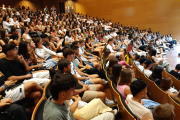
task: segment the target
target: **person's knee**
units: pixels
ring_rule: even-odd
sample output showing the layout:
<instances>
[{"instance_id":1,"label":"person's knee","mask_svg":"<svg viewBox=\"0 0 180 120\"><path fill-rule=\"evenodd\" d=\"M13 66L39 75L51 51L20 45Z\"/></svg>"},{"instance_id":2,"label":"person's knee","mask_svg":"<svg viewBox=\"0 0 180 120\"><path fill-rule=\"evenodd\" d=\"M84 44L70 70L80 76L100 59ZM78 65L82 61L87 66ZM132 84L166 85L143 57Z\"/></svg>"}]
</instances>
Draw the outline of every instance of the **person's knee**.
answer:
<instances>
[{"instance_id":1,"label":"person's knee","mask_svg":"<svg viewBox=\"0 0 180 120\"><path fill-rule=\"evenodd\" d=\"M35 92L34 97L38 99L39 99L43 96L41 96L41 92L37 91L39 92Z\"/></svg>"},{"instance_id":2,"label":"person's knee","mask_svg":"<svg viewBox=\"0 0 180 120\"><path fill-rule=\"evenodd\" d=\"M36 82L32 81L28 82L28 84L29 84L31 88L35 88L35 87L39 86Z\"/></svg>"},{"instance_id":3,"label":"person's knee","mask_svg":"<svg viewBox=\"0 0 180 120\"><path fill-rule=\"evenodd\" d=\"M98 98L105 98L105 93L103 92L98 92L98 96L97 94Z\"/></svg>"},{"instance_id":4,"label":"person's knee","mask_svg":"<svg viewBox=\"0 0 180 120\"><path fill-rule=\"evenodd\" d=\"M103 91L104 87L102 84L98 84L96 88L97 91Z\"/></svg>"}]
</instances>

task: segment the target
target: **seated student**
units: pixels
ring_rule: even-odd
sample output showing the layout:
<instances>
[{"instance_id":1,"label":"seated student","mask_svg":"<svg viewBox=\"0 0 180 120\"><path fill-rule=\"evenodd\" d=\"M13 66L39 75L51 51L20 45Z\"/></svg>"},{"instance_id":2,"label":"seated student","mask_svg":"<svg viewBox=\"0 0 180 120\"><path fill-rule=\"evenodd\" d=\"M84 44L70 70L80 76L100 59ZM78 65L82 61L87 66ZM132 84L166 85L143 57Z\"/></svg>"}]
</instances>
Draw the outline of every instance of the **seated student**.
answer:
<instances>
[{"instance_id":1,"label":"seated student","mask_svg":"<svg viewBox=\"0 0 180 120\"><path fill-rule=\"evenodd\" d=\"M48 35L44 34L41 35L42 41L42 45L48 49L50 49L50 45L48 37Z\"/></svg>"},{"instance_id":2,"label":"seated student","mask_svg":"<svg viewBox=\"0 0 180 120\"><path fill-rule=\"evenodd\" d=\"M118 81L119 81L122 68L122 65L120 64L114 64L112 68L112 72L111 79L116 85Z\"/></svg>"},{"instance_id":3,"label":"seated student","mask_svg":"<svg viewBox=\"0 0 180 120\"><path fill-rule=\"evenodd\" d=\"M19 46L19 53L21 50L22 54L21 52L22 56L24 54L22 53L26 54L28 53L25 53L28 52L29 55L30 53L30 58L28 57L30 60L31 58L30 62L31 60L34 65L38 64L42 64L44 66L48 69L52 68L56 68L57 64L57 62L52 59L45 60L38 57L37 56L34 51L35 47L36 48L35 44L33 40L31 40L28 42L30 49L27 49L28 50L25 52L24 51L22 50L27 48L28 44L27 46L26 42L23 43L26 43L22 45L24 46L20 48Z\"/></svg>"},{"instance_id":4,"label":"seated student","mask_svg":"<svg viewBox=\"0 0 180 120\"><path fill-rule=\"evenodd\" d=\"M53 52L59 53L61 51L62 47L62 45L61 40L59 40L57 41L55 37L51 35L49 37L50 50L55 51Z\"/></svg>"},{"instance_id":5,"label":"seated student","mask_svg":"<svg viewBox=\"0 0 180 120\"><path fill-rule=\"evenodd\" d=\"M113 39L109 39L108 41L108 45L105 47L108 48L111 52L112 53L113 53L117 56L115 57L120 57L122 61L123 59L124 61L124 57L123 52L118 52L113 50Z\"/></svg>"},{"instance_id":6,"label":"seated student","mask_svg":"<svg viewBox=\"0 0 180 120\"><path fill-rule=\"evenodd\" d=\"M140 64L139 60L140 60L141 57L139 56L141 55L135 54L135 60L133 61L136 66L139 66Z\"/></svg>"},{"instance_id":7,"label":"seated student","mask_svg":"<svg viewBox=\"0 0 180 120\"><path fill-rule=\"evenodd\" d=\"M79 94L79 95L82 99L83 101L88 102L95 98L100 98L103 102L105 99L105 94L103 92L97 91L95 91L99 89L97 88L96 90L94 89L96 85L85 85L79 81L78 80L78 84L75 88L75 94ZM65 59L62 59L58 61L58 68L62 73L66 74L70 73L71 69L71 65L70 67L71 62L69 60ZM111 102L108 103L107 99L106 102L105 100L106 104L111 104Z\"/></svg>"},{"instance_id":8,"label":"seated student","mask_svg":"<svg viewBox=\"0 0 180 120\"><path fill-rule=\"evenodd\" d=\"M143 67L145 60L146 62L146 58L144 57L143 57L139 60L140 64L141 65L137 66L142 72L144 69L144 65Z\"/></svg>"},{"instance_id":9,"label":"seated student","mask_svg":"<svg viewBox=\"0 0 180 120\"><path fill-rule=\"evenodd\" d=\"M46 102L44 107L43 116L43 120L76 120L85 120L81 118L82 117L90 117L91 119L92 120L105 119L109 120L113 120L114 118L114 117L113 113L101 111L99 111L105 109L105 105L104 108L98 109L98 107L96 107L101 115L98 114L98 111L95 115L96 110L95 112L93 108L93 112L88 111L92 106L93 105L91 104L88 105L88 104L84 106L84 107L80 109L76 108L77 106L77 100L79 104L80 97L76 99L76 101L69 107L67 102L64 100L70 100L75 93L74 94L76 85L77 87L78 81L70 74L56 73L53 78L50 84L50 91L52 95ZM108 107L107 111L111 111L113 109L109 108ZM82 113L82 109L84 113L86 110L86 114L82 114ZM89 109L89 107L89 105L91 106ZM74 115L73 117L73 113L74 111ZM87 116L87 112L89 113ZM86 109L84 108L88 108L88 109ZM105 114L101 114L101 113L103 113ZM94 119L91 118L94 117L96 118L92 118ZM100 106L99 104L98 106ZM79 113L80 111L81 113ZM78 117L79 115L80 117ZM94 116L98 116L96 117ZM99 102L100 104L100 101Z\"/></svg>"},{"instance_id":10,"label":"seated student","mask_svg":"<svg viewBox=\"0 0 180 120\"><path fill-rule=\"evenodd\" d=\"M78 68L80 67L80 69L79 70L84 72L88 74L98 74L98 73L100 69L100 64L96 63L98 64L94 64L94 67L91 66L83 62L82 63L81 57L77 57L79 56L79 47L77 46L73 46L72 49L74 51L75 55L75 59L73 61L74 65Z\"/></svg>"},{"instance_id":11,"label":"seated student","mask_svg":"<svg viewBox=\"0 0 180 120\"><path fill-rule=\"evenodd\" d=\"M42 40L40 38L36 38L35 40L34 38L35 46L36 44L35 52L37 56L41 58L46 60L51 59L51 55L52 56L54 57L54 61L56 61L61 58L63 57L62 53L59 54L54 52L55 51L50 51L52 50L48 49L42 45Z\"/></svg>"},{"instance_id":12,"label":"seated student","mask_svg":"<svg viewBox=\"0 0 180 120\"><path fill-rule=\"evenodd\" d=\"M11 98L4 98L6 99L1 99L0 102L0 116L1 120L31 120L31 113L32 112L28 111L21 106L17 104L14 103Z\"/></svg>"},{"instance_id":13,"label":"seated student","mask_svg":"<svg viewBox=\"0 0 180 120\"><path fill-rule=\"evenodd\" d=\"M67 60L71 61L71 72L75 78L79 80L84 84L88 85L89 84L103 84L103 80L101 78L97 78L100 76L96 75L89 75L80 71L80 70L76 68L72 61L74 60L74 53L72 49L66 48L63 52L64 58L69 59ZM86 77L81 77L84 76Z\"/></svg>"},{"instance_id":14,"label":"seated student","mask_svg":"<svg viewBox=\"0 0 180 120\"><path fill-rule=\"evenodd\" d=\"M153 81L159 86L161 82L162 78L163 67L159 66L156 66L153 71L150 77L149 78Z\"/></svg>"},{"instance_id":15,"label":"seated student","mask_svg":"<svg viewBox=\"0 0 180 120\"><path fill-rule=\"evenodd\" d=\"M174 106L168 103L164 104L162 104L158 106L157 106L154 108L152 113L153 115L154 120L174 120L175 118L174 110Z\"/></svg>"},{"instance_id":16,"label":"seated student","mask_svg":"<svg viewBox=\"0 0 180 120\"><path fill-rule=\"evenodd\" d=\"M132 71L129 69L124 69L123 71L122 69L120 76L118 77L120 77L117 83L117 89L124 99L126 99L126 96L129 94L131 94L130 87L129 86L131 85L133 76L132 75Z\"/></svg>"},{"instance_id":17,"label":"seated student","mask_svg":"<svg viewBox=\"0 0 180 120\"><path fill-rule=\"evenodd\" d=\"M92 86L91 86L91 90L96 91L103 91L103 80L99 78L95 78L91 77L92 76L85 73L81 72L77 69L75 67L73 63L71 61L71 69L70 71L73 76L77 79L78 79L80 84L83 85L83 84L86 85L94 85ZM74 56L73 53L74 52L70 49L65 49L63 52L64 58L69 59L67 60L72 61ZM109 103L113 104L113 101L111 101L106 98L102 101L106 100L105 101L108 105ZM82 77L82 76L86 76L87 77Z\"/></svg>"},{"instance_id":18,"label":"seated student","mask_svg":"<svg viewBox=\"0 0 180 120\"><path fill-rule=\"evenodd\" d=\"M13 44L8 44L3 46L3 51L6 55L6 58L4 58L0 59L0 71L3 73L7 80L19 81L17 82L20 83L26 83L30 81L34 81L35 82L43 87L49 82L49 71L41 72L37 72L33 74L28 74L28 73L31 69L24 59L23 56L18 56L18 52L15 45Z\"/></svg>"},{"instance_id":19,"label":"seated student","mask_svg":"<svg viewBox=\"0 0 180 120\"><path fill-rule=\"evenodd\" d=\"M13 27L12 29L11 27L11 32L12 34L9 38L13 40L13 44L14 43L18 46L21 40L21 33L19 33L17 28Z\"/></svg>"},{"instance_id":20,"label":"seated student","mask_svg":"<svg viewBox=\"0 0 180 120\"><path fill-rule=\"evenodd\" d=\"M175 70L171 70L170 73L172 75L176 78L180 80L180 74L178 73L180 70L180 64L177 64L175 68Z\"/></svg>"},{"instance_id":21,"label":"seated student","mask_svg":"<svg viewBox=\"0 0 180 120\"><path fill-rule=\"evenodd\" d=\"M28 34L29 32L29 28L24 26L24 27L21 28L21 29L22 34L21 32L22 36L23 41L30 40L32 39L30 35Z\"/></svg>"},{"instance_id":22,"label":"seated student","mask_svg":"<svg viewBox=\"0 0 180 120\"><path fill-rule=\"evenodd\" d=\"M75 120L73 114L68 106L68 104L64 101L66 100L70 100L74 93L74 89L78 82L76 79L69 74L55 74L53 78L50 83L50 91L52 95L53 96L49 97L44 106L43 116L43 120Z\"/></svg>"},{"instance_id":23,"label":"seated student","mask_svg":"<svg viewBox=\"0 0 180 120\"><path fill-rule=\"evenodd\" d=\"M107 68L107 74L108 72L111 76L112 74L112 69L113 65L118 63L118 59L117 58L113 58L109 60L109 64Z\"/></svg>"},{"instance_id":24,"label":"seated student","mask_svg":"<svg viewBox=\"0 0 180 120\"><path fill-rule=\"evenodd\" d=\"M143 106L141 100L142 102L142 97L143 99L146 95L147 97L147 85L144 81L140 80L136 80L138 81L133 81L130 86L130 89L132 94L127 95L126 100L127 105L132 112L136 116L141 120L146 120L151 119L153 120L153 116L150 110L146 108Z\"/></svg>"},{"instance_id":25,"label":"seated student","mask_svg":"<svg viewBox=\"0 0 180 120\"><path fill-rule=\"evenodd\" d=\"M173 82L171 78L169 77L164 78L162 79L159 87L170 96L173 97L177 96L179 92L175 89L171 87Z\"/></svg>"},{"instance_id":26,"label":"seated student","mask_svg":"<svg viewBox=\"0 0 180 120\"><path fill-rule=\"evenodd\" d=\"M148 59L144 62L144 66L143 64L144 68L144 70L142 71L147 77L151 77L150 76L152 73L152 71L150 70L152 66L152 61Z\"/></svg>"},{"instance_id":27,"label":"seated student","mask_svg":"<svg viewBox=\"0 0 180 120\"><path fill-rule=\"evenodd\" d=\"M83 47L85 45L85 41L84 40L80 40L79 43L79 53L81 56L82 61L83 61L92 66L94 65L91 63L97 62L97 56L96 56L85 51Z\"/></svg>"}]
</instances>

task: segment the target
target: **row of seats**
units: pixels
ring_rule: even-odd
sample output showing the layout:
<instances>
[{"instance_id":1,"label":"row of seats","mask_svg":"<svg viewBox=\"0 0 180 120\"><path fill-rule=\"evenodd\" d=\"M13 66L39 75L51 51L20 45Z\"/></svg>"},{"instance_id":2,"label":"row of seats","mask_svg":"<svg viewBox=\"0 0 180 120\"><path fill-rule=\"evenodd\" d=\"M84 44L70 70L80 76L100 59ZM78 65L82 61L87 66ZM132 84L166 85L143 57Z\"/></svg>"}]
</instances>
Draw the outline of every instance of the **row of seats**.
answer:
<instances>
[{"instance_id":1,"label":"row of seats","mask_svg":"<svg viewBox=\"0 0 180 120\"><path fill-rule=\"evenodd\" d=\"M102 66L106 76L107 81L108 80L110 92L112 93L113 99L116 104L117 102L118 111L120 112L122 120L137 120L137 118L130 110L126 104L125 101L122 96L118 91L116 88L116 86L114 82L112 82L112 81L109 74L107 73L105 61L102 59Z\"/></svg>"},{"instance_id":2,"label":"row of seats","mask_svg":"<svg viewBox=\"0 0 180 120\"><path fill-rule=\"evenodd\" d=\"M141 79L148 84L148 90L149 98L152 100L157 102L161 104L169 103L173 105L174 105L175 109L174 110L176 116L175 120L180 120L180 115L179 113L180 109L180 105L174 101L171 97L160 88L159 89L159 85L158 87L155 82L154 82L148 78L147 77L147 76L138 69L137 66L134 65L134 63L132 63L134 69L134 73L135 73L137 77ZM167 73L164 69L162 74L163 78L168 77L170 77L173 81L173 87L174 85L176 89L179 89L180 85L180 81L175 78L175 77L168 73Z\"/></svg>"}]
</instances>

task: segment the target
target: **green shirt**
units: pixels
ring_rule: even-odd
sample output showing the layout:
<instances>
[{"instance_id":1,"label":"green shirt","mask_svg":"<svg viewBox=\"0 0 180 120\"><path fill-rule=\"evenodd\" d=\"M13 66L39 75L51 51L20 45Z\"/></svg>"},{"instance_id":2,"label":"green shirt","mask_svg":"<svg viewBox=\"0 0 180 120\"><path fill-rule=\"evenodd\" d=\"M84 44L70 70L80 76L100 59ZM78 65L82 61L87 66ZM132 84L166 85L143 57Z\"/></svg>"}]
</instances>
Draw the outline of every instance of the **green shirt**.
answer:
<instances>
[{"instance_id":1,"label":"green shirt","mask_svg":"<svg viewBox=\"0 0 180 120\"><path fill-rule=\"evenodd\" d=\"M52 97L48 97L50 98L46 101L44 108L43 116L43 120L75 120L75 119L69 107L65 101L64 101L63 105L61 105L57 104L52 101L51 102Z\"/></svg>"}]
</instances>

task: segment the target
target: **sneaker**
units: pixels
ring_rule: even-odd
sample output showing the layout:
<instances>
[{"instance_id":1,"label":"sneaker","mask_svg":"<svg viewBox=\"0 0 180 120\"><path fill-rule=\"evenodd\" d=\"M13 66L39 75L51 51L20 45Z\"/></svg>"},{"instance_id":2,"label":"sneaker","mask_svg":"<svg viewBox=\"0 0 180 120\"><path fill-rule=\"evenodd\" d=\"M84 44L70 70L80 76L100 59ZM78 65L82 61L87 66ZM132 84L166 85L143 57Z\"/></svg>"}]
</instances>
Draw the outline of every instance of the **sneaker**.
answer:
<instances>
[{"instance_id":1,"label":"sneaker","mask_svg":"<svg viewBox=\"0 0 180 120\"><path fill-rule=\"evenodd\" d=\"M114 115L117 115L118 111L117 109L114 109L113 112Z\"/></svg>"},{"instance_id":2,"label":"sneaker","mask_svg":"<svg viewBox=\"0 0 180 120\"><path fill-rule=\"evenodd\" d=\"M109 84L107 83L109 82L104 79L102 79L104 85Z\"/></svg>"},{"instance_id":3,"label":"sneaker","mask_svg":"<svg viewBox=\"0 0 180 120\"><path fill-rule=\"evenodd\" d=\"M114 101L110 100L106 97L105 100L105 104L107 105L114 104Z\"/></svg>"}]
</instances>

